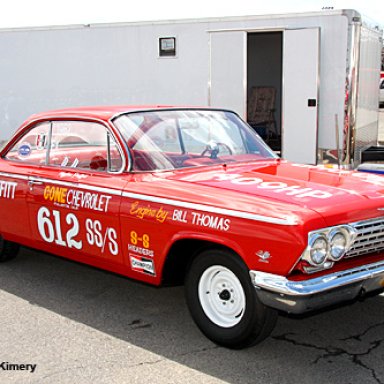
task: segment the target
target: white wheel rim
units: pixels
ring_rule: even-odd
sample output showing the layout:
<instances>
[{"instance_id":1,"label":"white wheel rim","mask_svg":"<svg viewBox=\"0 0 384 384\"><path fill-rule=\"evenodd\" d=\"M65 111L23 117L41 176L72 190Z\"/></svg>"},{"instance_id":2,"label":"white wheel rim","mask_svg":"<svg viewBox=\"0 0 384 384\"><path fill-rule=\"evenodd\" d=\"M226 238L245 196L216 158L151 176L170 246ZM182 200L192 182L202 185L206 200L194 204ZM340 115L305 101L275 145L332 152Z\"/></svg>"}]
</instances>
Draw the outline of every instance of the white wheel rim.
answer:
<instances>
[{"instance_id":1,"label":"white wheel rim","mask_svg":"<svg viewBox=\"0 0 384 384\"><path fill-rule=\"evenodd\" d=\"M201 276L198 287L198 294L201 305L206 316L214 323L219 326L227 328L237 325L241 320L244 314L246 305L246 300L244 291L240 282L236 275L230 270L220 265L216 265L208 268Z\"/></svg>"}]
</instances>

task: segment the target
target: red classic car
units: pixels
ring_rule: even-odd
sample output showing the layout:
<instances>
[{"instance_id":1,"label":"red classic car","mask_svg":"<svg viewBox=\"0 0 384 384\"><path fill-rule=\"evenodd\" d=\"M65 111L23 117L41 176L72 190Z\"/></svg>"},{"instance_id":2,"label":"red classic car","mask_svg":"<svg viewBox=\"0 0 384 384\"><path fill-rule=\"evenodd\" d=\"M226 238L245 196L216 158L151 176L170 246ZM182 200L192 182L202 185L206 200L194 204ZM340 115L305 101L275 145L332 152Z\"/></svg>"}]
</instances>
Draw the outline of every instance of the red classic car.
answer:
<instances>
[{"instance_id":1,"label":"red classic car","mask_svg":"<svg viewBox=\"0 0 384 384\"><path fill-rule=\"evenodd\" d=\"M48 112L32 116L17 132L0 153L0 261L6 261L15 257L20 244L101 268L154 285L184 283L188 306L195 321L204 334L218 344L233 348L247 347L266 338L274 327L278 311L302 313L356 298L367 293L382 292L384 284L384 178L371 174L289 163L278 158L235 113L224 110L193 108L116 106L80 108Z\"/></svg>"}]
</instances>

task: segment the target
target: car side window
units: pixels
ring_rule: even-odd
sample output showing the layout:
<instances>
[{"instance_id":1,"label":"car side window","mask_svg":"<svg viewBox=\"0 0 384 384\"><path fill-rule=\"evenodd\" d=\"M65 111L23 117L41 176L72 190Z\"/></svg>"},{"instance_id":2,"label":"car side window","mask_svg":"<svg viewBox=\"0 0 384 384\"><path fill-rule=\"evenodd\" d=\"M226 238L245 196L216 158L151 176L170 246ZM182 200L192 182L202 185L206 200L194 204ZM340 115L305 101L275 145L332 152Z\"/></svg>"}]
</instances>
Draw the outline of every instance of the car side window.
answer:
<instances>
[{"instance_id":1,"label":"car side window","mask_svg":"<svg viewBox=\"0 0 384 384\"><path fill-rule=\"evenodd\" d=\"M123 162L120 150L114 138L104 126L98 123L83 121L54 121L40 124L33 128L14 145L6 155L6 159L21 161L28 164L37 165L47 165L97 171L102 171L117 172L121 170Z\"/></svg>"},{"instance_id":2,"label":"car side window","mask_svg":"<svg viewBox=\"0 0 384 384\"><path fill-rule=\"evenodd\" d=\"M49 121L45 123L39 124L30 130L20 139L16 143L8 152L5 157L6 159L13 160L21 161L28 164L41 165L46 164L47 158L47 148L48 142L47 138L49 137L50 127L51 125Z\"/></svg>"},{"instance_id":3,"label":"car side window","mask_svg":"<svg viewBox=\"0 0 384 384\"><path fill-rule=\"evenodd\" d=\"M98 171L110 171L115 172L120 170L122 166L122 159L118 146L113 137L103 125L94 122L76 121L55 121L52 126L52 134L50 144L49 165Z\"/></svg>"}]
</instances>

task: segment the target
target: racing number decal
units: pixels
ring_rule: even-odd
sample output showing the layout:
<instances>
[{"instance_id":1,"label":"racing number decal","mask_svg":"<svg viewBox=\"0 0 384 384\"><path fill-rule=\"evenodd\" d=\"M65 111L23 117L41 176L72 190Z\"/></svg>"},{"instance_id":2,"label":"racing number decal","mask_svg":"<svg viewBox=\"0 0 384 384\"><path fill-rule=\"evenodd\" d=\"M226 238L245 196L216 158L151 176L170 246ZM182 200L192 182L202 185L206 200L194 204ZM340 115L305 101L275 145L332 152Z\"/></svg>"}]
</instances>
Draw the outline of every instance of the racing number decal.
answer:
<instances>
[{"instance_id":1,"label":"racing number decal","mask_svg":"<svg viewBox=\"0 0 384 384\"><path fill-rule=\"evenodd\" d=\"M66 214L65 219L66 223L69 225L69 229L65 232L61 226L61 213L57 210L52 210L52 213L47 207L42 207L38 210L37 219L39 233L45 242L52 243L54 242L58 245L65 247L81 250L83 246L83 240L75 240L81 231L79 221L75 214L71 213ZM103 228L102 223L98 220L86 219L85 224L86 235L85 237L89 245L97 247L101 251L102 255L107 247L110 253L115 256L118 254L119 250L117 239L117 233L115 229L111 227Z\"/></svg>"},{"instance_id":2,"label":"racing number decal","mask_svg":"<svg viewBox=\"0 0 384 384\"><path fill-rule=\"evenodd\" d=\"M56 210L53 210L52 213L54 224L51 219L51 214L49 209L45 207L41 207L38 212L37 216L39 233L44 240L49 243L55 242L57 244L61 246L66 246L70 248L82 249L82 241L77 241L73 239L78 235L79 231L79 223L77 218L72 212L66 215L66 223L73 226L67 231L66 236L66 242L63 238L60 220L60 212Z\"/></svg>"}]
</instances>

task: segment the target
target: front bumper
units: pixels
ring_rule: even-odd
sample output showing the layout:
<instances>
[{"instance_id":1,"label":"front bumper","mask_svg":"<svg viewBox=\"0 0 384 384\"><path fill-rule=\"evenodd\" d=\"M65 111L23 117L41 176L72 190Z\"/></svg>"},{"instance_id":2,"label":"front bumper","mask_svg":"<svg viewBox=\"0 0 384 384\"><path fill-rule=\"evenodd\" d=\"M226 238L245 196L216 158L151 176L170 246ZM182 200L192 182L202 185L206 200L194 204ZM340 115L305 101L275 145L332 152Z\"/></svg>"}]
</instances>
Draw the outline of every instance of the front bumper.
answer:
<instances>
[{"instance_id":1,"label":"front bumper","mask_svg":"<svg viewBox=\"0 0 384 384\"><path fill-rule=\"evenodd\" d=\"M322 308L346 301L352 300L366 293L384 290L384 261L330 274L302 281L296 281L290 280L283 276L257 271L250 271L251 279L253 284L257 290L258 297L267 306L290 313L298 314Z\"/></svg>"}]
</instances>

